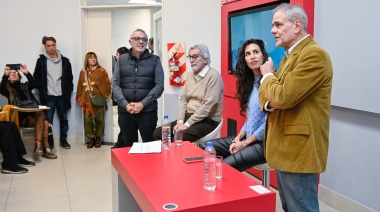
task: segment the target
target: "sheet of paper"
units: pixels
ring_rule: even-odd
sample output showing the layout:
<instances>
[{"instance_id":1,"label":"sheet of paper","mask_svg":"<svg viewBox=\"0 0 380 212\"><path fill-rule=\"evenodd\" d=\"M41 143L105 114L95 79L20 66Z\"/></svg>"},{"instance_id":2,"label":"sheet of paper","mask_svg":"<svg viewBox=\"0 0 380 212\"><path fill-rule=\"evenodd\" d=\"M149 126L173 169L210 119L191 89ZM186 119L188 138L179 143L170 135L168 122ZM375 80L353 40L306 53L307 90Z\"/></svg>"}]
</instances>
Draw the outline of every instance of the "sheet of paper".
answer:
<instances>
[{"instance_id":1,"label":"sheet of paper","mask_svg":"<svg viewBox=\"0 0 380 212\"><path fill-rule=\"evenodd\" d=\"M269 190L261 185L257 185L253 186L250 186L250 188L260 194L270 193L270 190Z\"/></svg>"},{"instance_id":2,"label":"sheet of paper","mask_svg":"<svg viewBox=\"0 0 380 212\"><path fill-rule=\"evenodd\" d=\"M147 153L160 153L161 151L161 140L156 140L158 141L154 141L145 143L139 143L135 142L129 151L130 154Z\"/></svg>"}]
</instances>

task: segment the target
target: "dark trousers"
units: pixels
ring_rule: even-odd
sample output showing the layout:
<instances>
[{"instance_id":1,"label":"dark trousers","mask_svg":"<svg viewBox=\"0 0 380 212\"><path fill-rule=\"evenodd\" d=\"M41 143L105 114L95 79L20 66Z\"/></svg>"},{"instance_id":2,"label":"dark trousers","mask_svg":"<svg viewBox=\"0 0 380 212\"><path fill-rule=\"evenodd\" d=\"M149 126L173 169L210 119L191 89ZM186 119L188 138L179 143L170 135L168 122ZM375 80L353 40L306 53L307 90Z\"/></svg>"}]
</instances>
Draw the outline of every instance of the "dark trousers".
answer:
<instances>
[{"instance_id":1,"label":"dark trousers","mask_svg":"<svg viewBox=\"0 0 380 212\"><path fill-rule=\"evenodd\" d=\"M127 112L120 112L119 110L118 117L118 122L120 129L121 134L126 147L132 146L134 142L138 142L138 130L142 138L143 142L148 142L153 141L153 132L157 125L157 111L153 111L145 112L137 114L131 114Z\"/></svg>"},{"instance_id":2,"label":"dark trousers","mask_svg":"<svg viewBox=\"0 0 380 212\"><path fill-rule=\"evenodd\" d=\"M48 96L46 106L51 108L50 109L46 111L46 117L49 123L53 124L53 120L56 107L59 118L60 124L60 139L65 139L67 138L67 134L69 127L68 123L67 114L65 110L64 111L64 106L63 97L61 96Z\"/></svg>"},{"instance_id":3,"label":"dark trousers","mask_svg":"<svg viewBox=\"0 0 380 212\"><path fill-rule=\"evenodd\" d=\"M2 166L4 168L11 168L15 167L18 163L18 159L20 158L27 153L25 149L25 147L20 135L17 127L15 123L13 122L0 122L0 149L3 155L3 159Z\"/></svg>"},{"instance_id":4,"label":"dark trousers","mask_svg":"<svg viewBox=\"0 0 380 212\"><path fill-rule=\"evenodd\" d=\"M264 153L263 142L261 141L256 142L249 145L237 152L233 154L229 153L229 148L233 141L236 136L228 136L230 137L219 138L212 140L216 153L224 158L223 161L241 172L260 164L266 163L266 158L265 160ZM202 144L200 147L204 149L206 145Z\"/></svg>"},{"instance_id":5,"label":"dark trousers","mask_svg":"<svg viewBox=\"0 0 380 212\"><path fill-rule=\"evenodd\" d=\"M123 140L122 133L121 131L120 131L117 138L117 142L115 144L116 147L125 147L125 144Z\"/></svg>"},{"instance_id":6,"label":"dark trousers","mask_svg":"<svg viewBox=\"0 0 380 212\"><path fill-rule=\"evenodd\" d=\"M201 121L196 123L195 123L185 130L183 132L183 140L186 141L194 142L210 133L218 126L219 122L217 122L211 119L207 118L206 118ZM161 126L157 128L156 128L153 135L155 141L156 140L161 140L162 137L161 134L162 127ZM171 138L175 137L174 136L173 131L174 126L178 123L175 121L171 123L171 127L172 131ZM185 122L189 119L192 114L186 114L186 116L184 122Z\"/></svg>"}]
</instances>

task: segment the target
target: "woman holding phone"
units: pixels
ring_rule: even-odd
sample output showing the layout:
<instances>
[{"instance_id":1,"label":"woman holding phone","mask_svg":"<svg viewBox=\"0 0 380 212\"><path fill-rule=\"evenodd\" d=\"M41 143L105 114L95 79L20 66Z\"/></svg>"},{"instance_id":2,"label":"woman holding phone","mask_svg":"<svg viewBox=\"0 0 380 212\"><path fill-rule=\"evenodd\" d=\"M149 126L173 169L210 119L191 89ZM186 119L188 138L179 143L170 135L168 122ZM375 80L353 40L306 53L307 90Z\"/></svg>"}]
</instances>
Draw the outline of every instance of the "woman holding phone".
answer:
<instances>
[{"instance_id":1,"label":"woman holding phone","mask_svg":"<svg viewBox=\"0 0 380 212\"><path fill-rule=\"evenodd\" d=\"M0 94L8 98L8 103L14 105L19 106L22 101L27 100L32 100L37 102L36 98L31 91L37 86L33 77L28 70L25 64L20 64L20 71L27 77L27 82L23 83L21 81L22 76L16 68L11 66L12 68L7 66L4 70L4 74L1 81L0 88ZM48 141L48 128L49 126L44 112L40 111L36 112L19 112L19 120L20 126L25 127L35 127L35 145L34 152L37 154L42 154L42 157L49 159L57 159L57 155L51 150Z\"/></svg>"}]
</instances>

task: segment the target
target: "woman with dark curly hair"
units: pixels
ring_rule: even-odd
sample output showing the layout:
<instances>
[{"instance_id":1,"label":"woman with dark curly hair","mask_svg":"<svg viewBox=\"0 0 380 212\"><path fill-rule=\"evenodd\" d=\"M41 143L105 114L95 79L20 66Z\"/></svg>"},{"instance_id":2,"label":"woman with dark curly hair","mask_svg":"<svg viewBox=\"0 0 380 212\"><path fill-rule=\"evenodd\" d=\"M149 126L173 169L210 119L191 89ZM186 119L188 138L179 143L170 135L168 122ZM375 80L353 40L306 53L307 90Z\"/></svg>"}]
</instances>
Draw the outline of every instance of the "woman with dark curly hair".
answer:
<instances>
[{"instance_id":1,"label":"woman with dark curly hair","mask_svg":"<svg viewBox=\"0 0 380 212\"><path fill-rule=\"evenodd\" d=\"M243 171L256 165L267 162L264 156L263 144L266 116L261 110L258 99L260 81L262 77L260 70L260 66L268 59L268 55L264 47L264 41L257 39L250 39L245 41L239 49L238 58L236 66L236 71L234 75L237 78L235 98L239 101L240 109L240 113L243 117L246 112L246 120L241 130L237 136L230 136L213 140L214 146L218 155L220 155L224 158L224 162L238 170Z\"/></svg>"}]
</instances>

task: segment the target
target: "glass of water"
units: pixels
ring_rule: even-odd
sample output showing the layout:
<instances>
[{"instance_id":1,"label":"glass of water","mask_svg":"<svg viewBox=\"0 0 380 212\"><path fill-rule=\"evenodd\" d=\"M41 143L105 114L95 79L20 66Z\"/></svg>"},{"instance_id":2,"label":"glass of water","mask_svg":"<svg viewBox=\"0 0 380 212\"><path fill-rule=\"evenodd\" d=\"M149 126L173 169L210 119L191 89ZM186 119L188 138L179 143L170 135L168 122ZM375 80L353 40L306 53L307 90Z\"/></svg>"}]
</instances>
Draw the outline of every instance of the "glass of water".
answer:
<instances>
[{"instance_id":1,"label":"glass of water","mask_svg":"<svg viewBox=\"0 0 380 212\"><path fill-rule=\"evenodd\" d=\"M174 137L175 145L178 146L182 146L183 136L183 131L178 129L178 130L174 132Z\"/></svg>"},{"instance_id":2,"label":"glass of water","mask_svg":"<svg viewBox=\"0 0 380 212\"><path fill-rule=\"evenodd\" d=\"M221 180L222 178L222 169L223 157L221 156L216 156L215 167L216 165L216 178L217 180Z\"/></svg>"}]
</instances>

